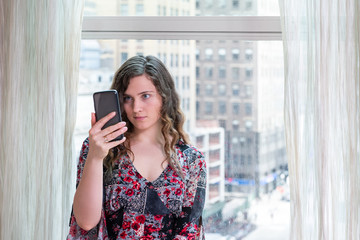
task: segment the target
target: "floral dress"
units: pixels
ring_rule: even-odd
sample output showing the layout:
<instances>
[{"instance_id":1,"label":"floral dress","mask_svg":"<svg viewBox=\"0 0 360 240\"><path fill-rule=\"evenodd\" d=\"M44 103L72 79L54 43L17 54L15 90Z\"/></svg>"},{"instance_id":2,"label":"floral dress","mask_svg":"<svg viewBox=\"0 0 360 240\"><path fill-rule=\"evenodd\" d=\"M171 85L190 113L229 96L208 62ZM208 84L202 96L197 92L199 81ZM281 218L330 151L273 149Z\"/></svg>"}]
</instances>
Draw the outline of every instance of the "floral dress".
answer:
<instances>
[{"instance_id":1,"label":"floral dress","mask_svg":"<svg viewBox=\"0 0 360 240\"><path fill-rule=\"evenodd\" d=\"M179 141L175 148L185 177L181 178L169 164L157 179L151 182L144 178L135 168L127 154L115 162L111 179L104 181L104 192L103 207L100 221L97 226L88 231L80 229L72 212L70 222L70 230L66 240L134 239L204 239L204 234L201 219L205 199L206 177L206 166L203 154L194 147ZM77 186L81 178L89 147L88 138L83 144L79 159L77 177Z\"/></svg>"}]
</instances>

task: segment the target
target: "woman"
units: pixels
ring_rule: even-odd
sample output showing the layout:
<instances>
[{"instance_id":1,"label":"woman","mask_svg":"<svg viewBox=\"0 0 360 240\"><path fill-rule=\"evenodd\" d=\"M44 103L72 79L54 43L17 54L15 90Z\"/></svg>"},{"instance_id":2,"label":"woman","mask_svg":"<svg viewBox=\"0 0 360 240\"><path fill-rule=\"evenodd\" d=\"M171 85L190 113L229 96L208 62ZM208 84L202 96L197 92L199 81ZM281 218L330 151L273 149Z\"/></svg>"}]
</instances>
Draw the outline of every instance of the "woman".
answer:
<instances>
[{"instance_id":1,"label":"woman","mask_svg":"<svg viewBox=\"0 0 360 240\"><path fill-rule=\"evenodd\" d=\"M204 157L195 147L188 144L188 139L183 129L184 118L180 109L179 98L176 92L173 79L168 71L161 61L152 56L135 56L126 61L116 73L111 87L119 92L123 122L117 124L101 130L102 126L114 116L114 112L96 122L94 112L92 116L92 127L89 132L89 137L84 141L78 165L77 190L75 194L69 232L68 239L204 239L201 219L205 198L206 176L206 167ZM109 142L121 134L125 136L122 140Z\"/></svg>"}]
</instances>

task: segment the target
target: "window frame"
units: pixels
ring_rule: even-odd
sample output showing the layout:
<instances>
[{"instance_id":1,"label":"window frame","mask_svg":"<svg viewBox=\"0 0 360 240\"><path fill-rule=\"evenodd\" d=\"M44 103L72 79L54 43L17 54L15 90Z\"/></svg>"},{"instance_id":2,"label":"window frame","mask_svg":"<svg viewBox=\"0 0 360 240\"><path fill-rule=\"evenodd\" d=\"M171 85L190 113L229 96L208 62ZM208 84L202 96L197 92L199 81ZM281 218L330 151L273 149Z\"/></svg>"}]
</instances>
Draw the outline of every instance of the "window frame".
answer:
<instances>
[{"instance_id":1,"label":"window frame","mask_svg":"<svg viewBox=\"0 0 360 240\"><path fill-rule=\"evenodd\" d=\"M280 16L84 16L82 27L82 39L136 39L159 40L240 40L255 41L258 40L282 40L281 31Z\"/></svg>"}]
</instances>

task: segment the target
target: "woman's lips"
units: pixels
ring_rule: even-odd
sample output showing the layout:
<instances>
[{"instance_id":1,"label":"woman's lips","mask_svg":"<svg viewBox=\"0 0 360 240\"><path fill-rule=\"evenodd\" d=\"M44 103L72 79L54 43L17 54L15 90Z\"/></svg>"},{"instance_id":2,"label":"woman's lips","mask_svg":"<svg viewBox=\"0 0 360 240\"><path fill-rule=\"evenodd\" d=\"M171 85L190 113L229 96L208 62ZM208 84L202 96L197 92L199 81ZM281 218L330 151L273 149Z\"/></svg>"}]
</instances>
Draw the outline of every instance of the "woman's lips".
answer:
<instances>
[{"instance_id":1,"label":"woman's lips","mask_svg":"<svg viewBox=\"0 0 360 240\"><path fill-rule=\"evenodd\" d=\"M143 116L137 116L139 117L134 117L135 120L140 120L140 121L145 119L147 117Z\"/></svg>"}]
</instances>

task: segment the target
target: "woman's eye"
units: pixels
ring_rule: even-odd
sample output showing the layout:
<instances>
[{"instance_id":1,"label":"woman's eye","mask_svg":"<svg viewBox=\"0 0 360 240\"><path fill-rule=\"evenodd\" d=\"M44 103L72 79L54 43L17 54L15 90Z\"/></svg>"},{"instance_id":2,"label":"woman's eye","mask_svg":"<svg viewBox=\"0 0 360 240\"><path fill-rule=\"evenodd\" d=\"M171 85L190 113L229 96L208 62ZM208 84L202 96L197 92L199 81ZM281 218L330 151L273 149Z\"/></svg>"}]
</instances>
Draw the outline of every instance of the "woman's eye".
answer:
<instances>
[{"instance_id":1,"label":"woman's eye","mask_svg":"<svg viewBox=\"0 0 360 240\"><path fill-rule=\"evenodd\" d=\"M146 99L148 99L150 96L150 94L143 94L143 98Z\"/></svg>"},{"instance_id":2,"label":"woman's eye","mask_svg":"<svg viewBox=\"0 0 360 240\"><path fill-rule=\"evenodd\" d=\"M131 97L127 96L124 97L124 102L128 102L131 101Z\"/></svg>"}]
</instances>

